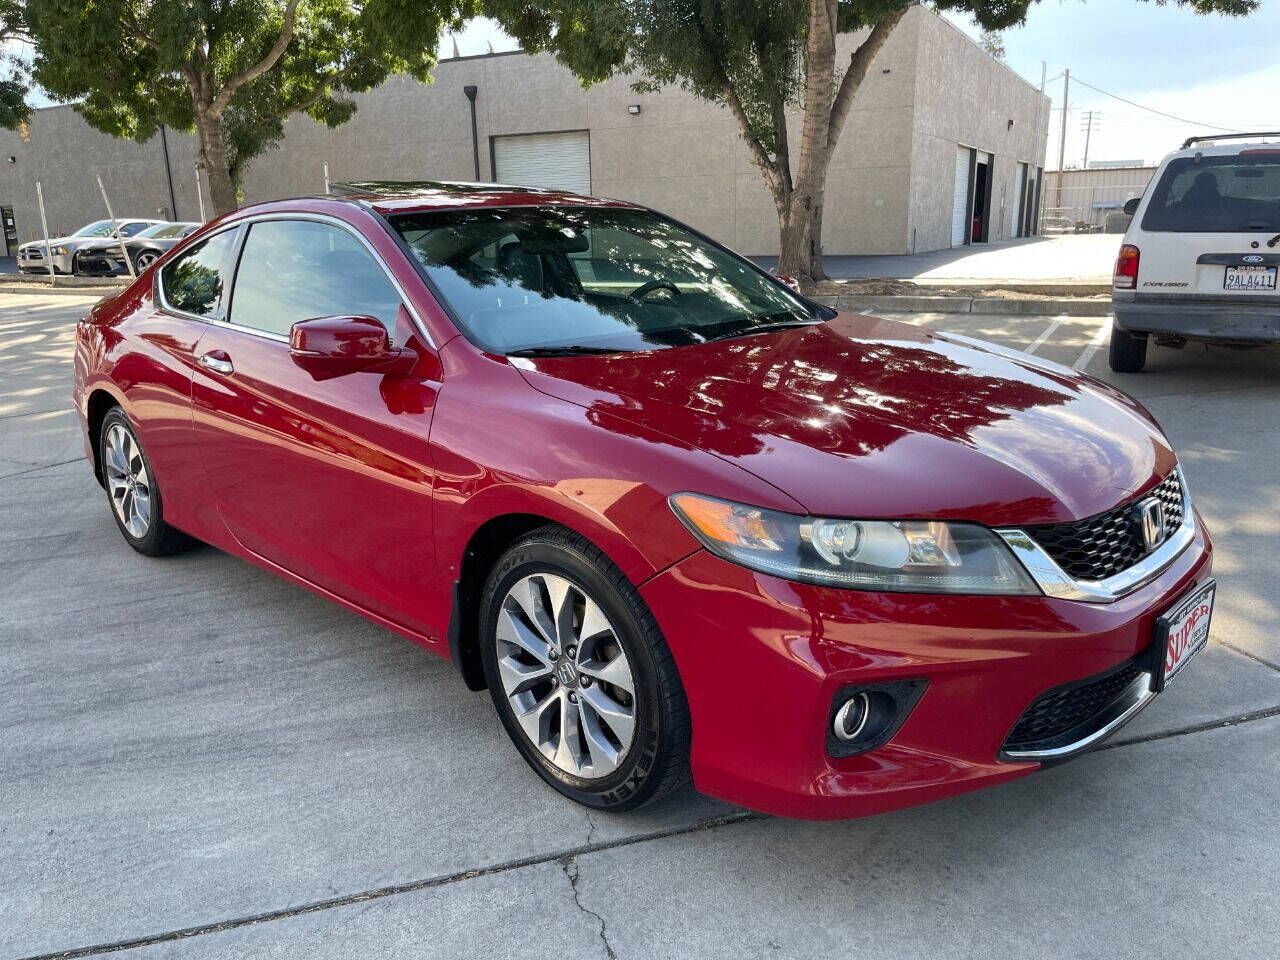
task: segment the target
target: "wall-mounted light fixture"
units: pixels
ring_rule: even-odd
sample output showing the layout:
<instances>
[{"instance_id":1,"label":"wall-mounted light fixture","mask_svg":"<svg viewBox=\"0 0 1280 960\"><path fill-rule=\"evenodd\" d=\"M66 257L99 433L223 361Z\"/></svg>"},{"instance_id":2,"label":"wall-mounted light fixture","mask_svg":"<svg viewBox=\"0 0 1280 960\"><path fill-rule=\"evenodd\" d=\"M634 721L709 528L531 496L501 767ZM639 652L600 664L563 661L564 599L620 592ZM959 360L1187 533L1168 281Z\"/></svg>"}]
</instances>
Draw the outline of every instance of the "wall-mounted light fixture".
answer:
<instances>
[{"instance_id":1,"label":"wall-mounted light fixture","mask_svg":"<svg viewBox=\"0 0 1280 960\"><path fill-rule=\"evenodd\" d=\"M641 105L637 104L630 104L627 108L629 114L635 115L639 115L641 112Z\"/></svg>"},{"instance_id":2,"label":"wall-mounted light fixture","mask_svg":"<svg viewBox=\"0 0 1280 960\"><path fill-rule=\"evenodd\" d=\"M1007 120L1007 129L1010 130L1014 129L1015 125L1015 120L1011 118Z\"/></svg>"},{"instance_id":3,"label":"wall-mounted light fixture","mask_svg":"<svg viewBox=\"0 0 1280 960\"><path fill-rule=\"evenodd\" d=\"M16 164L17 158L13 155L7 157L7 161L11 164Z\"/></svg>"}]
</instances>

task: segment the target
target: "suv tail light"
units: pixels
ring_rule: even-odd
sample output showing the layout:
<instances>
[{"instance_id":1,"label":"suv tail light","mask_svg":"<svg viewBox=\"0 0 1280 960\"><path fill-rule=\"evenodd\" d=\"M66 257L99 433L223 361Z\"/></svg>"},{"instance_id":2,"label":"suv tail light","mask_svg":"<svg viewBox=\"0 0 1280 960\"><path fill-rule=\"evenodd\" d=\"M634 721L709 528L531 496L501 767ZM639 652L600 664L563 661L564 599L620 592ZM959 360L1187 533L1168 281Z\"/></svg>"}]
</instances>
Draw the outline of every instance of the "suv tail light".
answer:
<instances>
[{"instance_id":1,"label":"suv tail light","mask_svg":"<svg viewBox=\"0 0 1280 960\"><path fill-rule=\"evenodd\" d=\"M1135 289L1139 270L1140 256L1139 248L1130 244L1125 244L1120 249L1115 267L1113 279L1113 286L1118 289Z\"/></svg>"}]
</instances>

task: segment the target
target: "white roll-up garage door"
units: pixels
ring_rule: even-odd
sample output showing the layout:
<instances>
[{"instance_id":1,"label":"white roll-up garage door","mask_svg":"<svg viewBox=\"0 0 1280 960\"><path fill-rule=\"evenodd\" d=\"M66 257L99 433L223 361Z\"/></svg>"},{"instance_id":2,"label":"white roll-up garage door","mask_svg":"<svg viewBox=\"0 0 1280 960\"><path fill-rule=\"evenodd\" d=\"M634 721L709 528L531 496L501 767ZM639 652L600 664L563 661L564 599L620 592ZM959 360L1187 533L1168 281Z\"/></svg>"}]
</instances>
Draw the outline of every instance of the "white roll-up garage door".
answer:
<instances>
[{"instance_id":1,"label":"white roll-up garage door","mask_svg":"<svg viewBox=\"0 0 1280 960\"><path fill-rule=\"evenodd\" d=\"M959 147L956 156L952 230L952 247L964 245L969 235L968 222L969 191L970 171L972 151L965 147Z\"/></svg>"},{"instance_id":2,"label":"white roll-up garage door","mask_svg":"<svg viewBox=\"0 0 1280 960\"><path fill-rule=\"evenodd\" d=\"M494 154L495 180L500 183L544 188L589 195L591 187L589 134L585 131L494 137Z\"/></svg>"}]
</instances>

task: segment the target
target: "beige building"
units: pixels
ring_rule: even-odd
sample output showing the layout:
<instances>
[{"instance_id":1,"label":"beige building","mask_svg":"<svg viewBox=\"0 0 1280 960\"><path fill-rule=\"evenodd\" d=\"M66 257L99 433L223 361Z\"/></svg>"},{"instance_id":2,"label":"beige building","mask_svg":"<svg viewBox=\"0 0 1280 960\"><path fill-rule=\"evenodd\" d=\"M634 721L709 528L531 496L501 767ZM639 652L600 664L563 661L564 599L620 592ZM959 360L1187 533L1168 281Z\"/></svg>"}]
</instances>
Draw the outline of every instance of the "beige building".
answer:
<instances>
[{"instance_id":1,"label":"beige building","mask_svg":"<svg viewBox=\"0 0 1280 960\"><path fill-rule=\"evenodd\" d=\"M558 187L639 202L683 220L747 255L776 255L779 234L774 206L728 111L674 88L638 95L624 77L586 89L550 56L512 53L441 61L429 86L401 76L356 99L359 108L350 122L332 130L301 116L290 119L279 147L254 161L244 179L245 202L324 191L326 163L330 179L475 179ZM922 7L913 7L881 51L857 97L829 171L824 208L825 250L832 254L899 254L1026 235L1035 223L1050 111L1048 98L986 53L953 25ZM198 218L194 139L171 131L144 144L114 140L90 130L68 106L37 111L30 124L30 142L0 131L0 206L15 223L15 238L24 241L40 234L34 181L42 182L50 227L73 228L106 214L94 176L101 174L118 215ZM468 90L474 88L474 135Z\"/></svg>"}]
</instances>

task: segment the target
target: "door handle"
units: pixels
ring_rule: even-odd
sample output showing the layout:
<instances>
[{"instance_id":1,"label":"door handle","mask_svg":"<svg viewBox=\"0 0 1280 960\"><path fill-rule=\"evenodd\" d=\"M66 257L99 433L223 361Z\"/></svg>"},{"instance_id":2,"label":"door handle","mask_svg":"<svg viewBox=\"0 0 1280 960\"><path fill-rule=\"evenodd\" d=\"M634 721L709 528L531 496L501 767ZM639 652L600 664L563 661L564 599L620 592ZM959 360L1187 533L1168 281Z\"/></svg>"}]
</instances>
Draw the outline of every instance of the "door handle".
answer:
<instances>
[{"instance_id":1,"label":"door handle","mask_svg":"<svg viewBox=\"0 0 1280 960\"><path fill-rule=\"evenodd\" d=\"M229 375L234 372L232 361L219 351L204 354L199 357L199 361L200 365L220 374Z\"/></svg>"}]
</instances>

